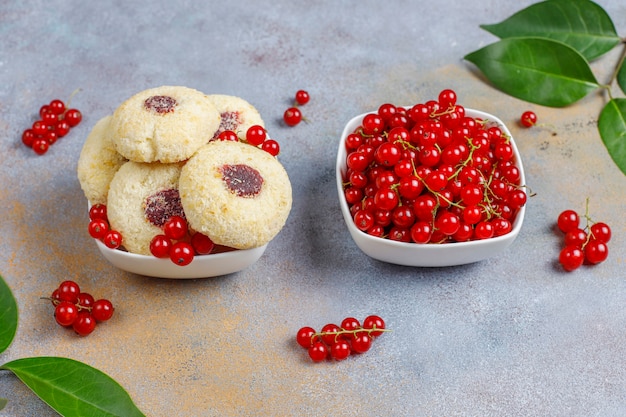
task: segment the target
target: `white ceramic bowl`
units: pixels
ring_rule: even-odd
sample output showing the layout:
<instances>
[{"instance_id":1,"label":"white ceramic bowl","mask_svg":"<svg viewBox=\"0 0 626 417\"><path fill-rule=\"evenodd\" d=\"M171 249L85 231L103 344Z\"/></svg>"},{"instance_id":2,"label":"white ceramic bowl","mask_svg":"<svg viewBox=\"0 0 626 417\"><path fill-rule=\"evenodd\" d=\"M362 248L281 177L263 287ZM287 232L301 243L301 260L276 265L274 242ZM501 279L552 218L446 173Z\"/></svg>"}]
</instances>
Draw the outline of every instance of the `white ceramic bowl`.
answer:
<instances>
[{"instance_id":1,"label":"white ceramic bowl","mask_svg":"<svg viewBox=\"0 0 626 417\"><path fill-rule=\"evenodd\" d=\"M256 248L244 250L236 250L200 256L196 256L191 263L185 266L176 265L169 258L162 259L150 256L135 254L120 250L107 248L101 241L94 239L102 255L112 264L120 269L140 275L163 278L184 279L203 278L214 277L238 272L255 263L265 251L267 245Z\"/></svg>"},{"instance_id":2,"label":"white ceramic bowl","mask_svg":"<svg viewBox=\"0 0 626 417\"><path fill-rule=\"evenodd\" d=\"M361 124L366 112L351 119L344 128L339 145L336 164L336 178L341 210L346 224L353 239L359 248L366 254L374 259L399 265L423 267L439 267L459 265L477 262L496 255L508 248L518 235L523 223L525 211L525 206L520 208L512 225L512 230L507 234L489 239L472 241L440 244L423 244L399 242L388 239L372 236L358 229L354 223L343 191L343 180L347 171L345 139L351 133ZM525 177L521 159L517 147L509 130L501 120L490 114L466 108L464 113L468 116L482 119L497 123L504 133L510 136L517 166L520 172L520 183L525 185Z\"/></svg>"}]
</instances>

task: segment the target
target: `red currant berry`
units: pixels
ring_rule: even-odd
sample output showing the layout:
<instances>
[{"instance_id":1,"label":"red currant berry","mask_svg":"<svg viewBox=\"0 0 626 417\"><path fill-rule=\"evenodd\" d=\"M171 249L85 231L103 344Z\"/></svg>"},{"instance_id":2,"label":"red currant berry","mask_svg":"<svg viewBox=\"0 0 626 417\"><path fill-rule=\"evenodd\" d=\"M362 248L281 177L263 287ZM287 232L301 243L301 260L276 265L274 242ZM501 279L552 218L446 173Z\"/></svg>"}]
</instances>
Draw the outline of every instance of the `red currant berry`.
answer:
<instances>
[{"instance_id":1,"label":"red currant berry","mask_svg":"<svg viewBox=\"0 0 626 417\"><path fill-rule=\"evenodd\" d=\"M71 280L66 280L61 283L58 288L59 294L58 296L60 301L66 301L70 302L74 304L77 302L79 294L81 293L79 285L75 282Z\"/></svg>"},{"instance_id":2,"label":"red currant berry","mask_svg":"<svg viewBox=\"0 0 626 417\"><path fill-rule=\"evenodd\" d=\"M303 90L298 90L295 95L295 100L297 104L302 105L303 105L309 102L310 98L309 94L307 91Z\"/></svg>"},{"instance_id":3,"label":"red currant berry","mask_svg":"<svg viewBox=\"0 0 626 417\"><path fill-rule=\"evenodd\" d=\"M61 301L59 297L59 290L57 287L52 293L50 297L50 300L53 306L56 306Z\"/></svg>"},{"instance_id":4,"label":"red currant berry","mask_svg":"<svg viewBox=\"0 0 626 417\"><path fill-rule=\"evenodd\" d=\"M44 122L42 120L38 120L33 123L32 128L31 128L35 135L39 135L43 136L48 130L48 125Z\"/></svg>"},{"instance_id":5,"label":"red currant berry","mask_svg":"<svg viewBox=\"0 0 626 417\"><path fill-rule=\"evenodd\" d=\"M334 344L338 338L337 335L341 328L335 324L329 323L324 326L321 330L322 336L321 334L322 341L326 344L330 346Z\"/></svg>"},{"instance_id":6,"label":"red currant berry","mask_svg":"<svg viewBox=\"0 0 626 417\"><path fill-rule=\"evenodd\" d=\"M382 132L385 126L385 122L381 116L375 113L370 113L365 116L362 123L363 133L367 135L372 135L377 134Z\"/></svg>"},{"instance_id":7,"label":"red currant berry","mask_svg":"<svg viewBox=\"0 0 626 417\"><path fill-rule=\"evenodd\" d=\"M103 239L108 232L109 231L109 227L108 223L104 220L100 219L95 219L90 221L88 229L90 236L96 239Z\"/></svg>"},{"instance_id":8,"label":"red currant berry","mask_svg":"<svg viewBox=\"0 0 626 417\"><path fill-rule=\"evenodd\" d=\"M58 99L54 99L46 106L44 107L47 107L47 111L52 113L56 115L58 115L62 114L65 110L66 106L65 106L64 102Z\"/></svg>"},{"instance_id":9,"label":"red currant berry","mask_svg":"<svg viewBox=\"0 0 626 417\"><path fill-rule=\"evenodd\" d=\"M335 343L331 345L330 354L332 358L338 361L346 359L350 354L351 350L350 346L347 341L340 339Z\"/></svg>"},{"instance_id":10,"label":"red currant berry","mask_svg":"<svg viewBox=\"0 0 626 417\"><path fill-rule=\"evenodd\" d=\"M77 301L77 305L80 311L81 310L90 310L94 303L94 298L91 294L83 292L81 292L78 297Z\"/></svg>"},{"instance_id":11,"label":"red currant berry","mask_svg":"<svg viewBox=\"0 0 626 417\"><path fill-rule=\"evenodd\" d=\"M82 119L82 115L80 111L76 109L70 109L65 112L64 119L68 123L70 127L74 127L80 123Z\"/></svg>"},{"instance_id":12,"label":"red currant berry","mask_svg":"<svg viewBox=\"0 0 626 417\"><path fill-rule=\"evenodd\" d=\"M234 131L230 130L223 130L218 136L218 140L227 141L238 141L239 139L237 135Z\"/></svg>"},{"instance_id":13,"label":"red currant berry","mask_svg":"<svg viewBox=\"0 0 626 417\"><path fill-rule=\"evenodd\" d=\"M359 320L353 317L349 317L344 319L341 323L340 327L344 330L349 331L354 331L362 327L359 321Z\"/></svg>"},{"instance_id":14,"label":"red currant berry","mask_svg":"<svg viewBox=\"0 0 626 417\"><path fill-rule=\"evenodd\" d=\"M566 233L579 227L580 219L578 215L575 211L571 210L565 210L558 215L557 221L557 225L560 230L564 233Z\"/></svg>"},{"instance_id":15,"label":"red currant berry","mask_svg":"<svg viewBox=\"0 0 626 417\"><path fill-rule=\"evenodd\" d=\"M262 126L258 125L253 125L247 130L246 135L246 141L250 144L254 146L258 146L262 144L267 138L267 134L265 130Z\"/></svg>"},{"instance_id":16,"label":"red currant berry","mask_svg":"<svg viewBox=\"0 0 626 417\"><path fill-rule=\"evenodd\" d=\"M168 220L163 226L164 234L171 239L175 240L179 240L184 238L188 232L188 228L187 221L183 217L179 216L171 216Z\"/></svg>"},{"instance_id":17,"label":"red currant berry","mask_svg":"<svg viewBox=\"0 0 626 417\"><path fill-rule=\"evenodd\" d=\"M380 317L376 315L370 315L364 319L363 324L363 328L369 331L369 335L373 338L380 336L385 328L385 324L384 320Z\"/></svg>"},{"instance_id":18,"label":"red currant berry","mask_svg":"<svg viewBox=\"0 0 626 417\"><path fill-rule=\"evenodd\" d=\"M612 233L610 228L607 224L600 222L593 224L590 228L590 232L594 239L602 242L607 243L610 241Z\"/></svg>"},{"instance_id":19,"label":"red currant berry","mask_svg":"<svg viewBox=\"0 0 626 417\"><path fill-rule=\"evenodd\" d=\"M577 247L582 248L587 240L587 233L583 230L579 228L571 230L565 234L564 242L566 246L573 246Z\"/></svg>"},{"instance_id":20,"label":"red currant berry","mask_svg":"<svg viewBox=\"0 0 626 417\"><path fill-rule=\"evenodd\" d=\"M410 231L411 240L416 243L427 243L430 241L433 231L431 224L427 222L423 221L416 222L411 228Z\"/></svg>"},{"instance_id":21,"label":"red currant berry","mask_svg":"<svg viewBox=\"0 0 626 417\"><path fill-rule=\"evenodd\" d=\"M457 96L454 90L449 89L445 89L439 93L438 100L440 107L445 110L455 105L457 100Z\"/></svg>"},{"instance_id":22,"label":"red currant berry","mask_svg":"<svg viewBox=\"0 0 626 417\"><path fill-rule=\"evenodd\" d=\"M73 330L80 336L86 336L90 334L95 330L96 324L96 320L93 318L91 313L87 311L80 311L77 316L72 325Z\"/></svg>"},{"instance_id":23,"label":"red currant berry","mask_svg":"<svg viewBox=\"0 0 626 417\"><path fill-rule=\"evenodd\" d=\"M194 250L190 243L184 242L178 242L173 245L170 251L170 259L176 264L180 266L185 266L189 264L193 261L194 255Z\"/></svg>"},{"instance_id":24,"label":"red currant berry","mask_svg":"<svg viewBox=\"0 0 626 417\"><path fill-rule=\"evenodd\" d=\"M32 129L27 129L23 132L22 136L22 140L23 144L29 147L32 147L34 140L35 142L36 136Z\"/></svg>"},{"instance_id":25,"label":"red currant berry","mask_svg":"<svg viewBox=\"0 0 626 417\"><path fill-rule=\"evenodd\" d=\"M586 261L592 264L597 264L603 262L607 259L608 255L608 247L606 243L602 241L595 239L591 239L587 244L584 249L584 255Z\"/></svg>"},{"instance_id":26,"label":"red currant berry","mask_svg":"<svg viewBox=\"0 0 626 417\"><path fill-rule=\"evenodd\" d=\"M191 244L196 254L201 255L205 255L210 254L213 250L215 246L214 242L207 236L201 233L197 232L191 237Z\"/></svg>"},{"instance_id":27,"label":"red currant berry","mask_svg":"<svg viewBox=\"0 0 626 417\"><path fill-rule=\"evenodd\" d=\"M315 362L320 362L324 360L328 357L328 349L326 345L321 341L317 341L308 349L308 353L310 358Z\"/></svg>"},{"instance_id":28,"label":"red currant berry","mask_svg":"<svg viewBox=\"0 0 626 417\"><path fill-rule=\"evenodd\" d=\"M55 126L58 121L58 115L55 114L50 112L46 112L42 115L41 116L41 120L48 126Z\"/></svg>"},{"instance_id":29,"label":"red currant berry","mask_svg":"<svg viewBox=\"0 0 626 417\"><path fill-rule=\"evenodd\" d=\"M92 220L98 219L107 220L107 209L105 204L95 204L90 207L89 214L89 218Z\"/></svg>"},{"instance_id":30,"label":"red currant berry","mask_svg":"<svg viewBox=\"0 0 626 417\"><path fill-rule=\"evenodd\" d=\"M522 126L526 127L530 127L534 126L537 122L537 117L535 113L531 111L526 111L522 113L520 120Z\"/></svg>"},{"instance_id":31,"label":"red currant berry","mask_svg":"<svg viewBox=\"0 0 626 417\"><path fill-rule=\"evenodd\" d=\"M149 248L152 255L158 258L168 258L170 255L170 250L172 246L172 242L171 242L170 238L163 234L159 234L154 236L151 241Z\"/></svg>"},{"instance_id":32,"label":"red currant berry","mask_svg":"<svg viewBox=\"0 0 626 417\"><path fill-rule=\"evenodd\" d=\"M43 138L38 138L33 141L32 145L32 149L39 155L43 155L47 152L49 148L49 144L47 140Z\"/></svg>"},{"instance_id":33,"label":"red currant berry","mask_svg":"<svg viewBox=\"0 0 626 417\"><path fill-rule=\"evenodd\" d=\"M449 236L455 234L458 230L460 226L460 220L458 216L453 213L449 211L444 211L437 215L434 224L435 228L445 235Z\"/></svg>"},{"instance_id":34,"label":"red currant berry","mask_svg":"<svg viewBox=\"0 0 626 417\"><path fill-rule=\"evenodd\" d=\"M272 139L267 139L261 144L261 149L267 152L271 155L273 156L277 156L280 152L280 147L277 141L276 141Z\"/></svg>"},{"instance_id":35,"label":"red currant berry","mask_svg":"<svg viewBox=\"0 0 626 417\"><path fill-rule=\"evenodd\" d=\"M399 198L396 192L390 188L384 188L376 191L374 198L374 202L377 208L384 210L391 210L397 206L399 202Z\"/></svg>"},{"instance_id":36,"label":"red currant berry","mask_svg":"<svg viewBox=\"0 0 626 417\"><path fill-rule=\"evenodd\" d=\"M584 259L584 255L583 251L579 248L574 246L566 246L560 253L559 257L559 261L563 268L567 271L572 271L580 267L583 263Z\"/></svg>"},{"instance_id":37,"label":"red currant berry","mask_svg":"<svg viewBox=\"0 0 626 417\"><path fill-rule=\"evenodd\" d=\"M55 308L54 316L57 323L62 326L66 327L72 325L76 319L78 315L78 309L74 303L67 301L61 301Z\"/></svg>"},{"instance_id":38,"label":"red currant berry","mask_svg":"<svg viewBox=\"0 0 626 417\"><path fill-rule=\"evenodd\" d=\"M298 124L302 121L302 114L300 110L296 107L292 107L287 109L284 113L283 118L285 123L289 126L294 126Z\"/></svg>"},{"instance_id":39,"label":"red currant berry","mask_svg":"<svg viewBox=\"0 0 626 417\"><path fill-rule=\"evenodd\" d=\"M361 332L356 334L351 344L352 350L356 353L361 354L367 352L371 347L372 342L372 338L365 332Z\"/></svg>"},{"instance_id":40,"label":"red currant berry","mask_svg":"<svg viewBox=\"0 0 626 417\"><path fill-rule=\"evenodd\" d=\"M297 332L296 339L297 343L302 347L307 349L311 347L314 342L313 337L316 333L313 328L307 326L302 328Z\"/></svg>"},{"instance_id":41,"label":"red currant berry","mask_svg":"<svg viewBox=\"0 0 626 417\"><path fill-rule=\"evenodd\" d=\"M122 244L122 237L121 233L115 230L109 230L105 235L103 239L103 243L109 248L111 249L115 249L119 248Z\"/></svg>"},{"instance_id":42,"label":"red currant berry","mask_svg":"<svg viewBox=\"0 0 626 417\"><path fill-rule=\"evenodd\" d=\"M479 240L488 239L494 236L495 232L493 224L487 221L482 221L475 225L474 233L474 237Z\"/></svg>"},{"instance_id":43,"label":"red currant berry","mask_svg":"<svg viewBox=\"0 0 626 417\"><path fill-rule=\"evenodd\" d=\"M70 126L68 122L64 120L60 120L56 125L54 130L58 137L59 138L66 136L70 129Z\"/></svg>"},{"instance_id":44,"label":"red currant berry","mask_svg":"<svg viewBox=\"0 0 626 417\"><path fill-rule=\"evenodd\" d=\"M114 308L112 304L109 300L105 299L99 299L94 302L92 308L91 314L95 320L101 322L109 320L113 316L114 312Z\"/></svg>"}]
</instances>

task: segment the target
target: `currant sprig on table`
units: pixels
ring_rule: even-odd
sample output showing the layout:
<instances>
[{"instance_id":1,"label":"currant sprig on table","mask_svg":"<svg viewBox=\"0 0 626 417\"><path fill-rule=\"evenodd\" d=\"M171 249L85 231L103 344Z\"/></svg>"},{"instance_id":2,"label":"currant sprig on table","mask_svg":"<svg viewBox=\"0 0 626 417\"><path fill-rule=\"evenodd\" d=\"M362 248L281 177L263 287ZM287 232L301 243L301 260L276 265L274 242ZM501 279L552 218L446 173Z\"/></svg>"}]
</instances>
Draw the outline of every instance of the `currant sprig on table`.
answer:
<instances>
[{"instance_id":1,"label":"currant sprig on table","mask_svg":"<svg viewBox=\"0 0 626 417\"><path fill-rule=\"evenodd\" d=\"M54 315L56 321L60 326L71 328L80 336L86 336L90 334L95 330L97 323L107 321L113 316L114 310L113 304L107 299L95 299L90 293L82 292L79 285L75 282L71 280L65 280L57 287L48 298L55 308Z\"/></svg>"},{"instance_id":2,"label":"currant sprig on table","mask_svg":"<svg viewBox=\"0 0 626 417\"><path fill-rule=\"evenodd\" d=\"M567 209L560 213L557 219L557 226L560 231L564 233L564 241L565 245L559 255L559 262L565 271L569 272L577 269L582 266L585 262L593 265L604 262L608 257L608 242L610 241L612 234L611 228L604 222L595 222L591 217L589 213L589 201L587 198L586 203L585 214L579 215L575 210ZM581 226L581 219L585 219L585 225Z\"/></svg>"},{"instance_id":3,"label":"currant sprig on table","mask_svg":"<svg viewBox=\"0 0 626 417\"><path fill-rule=\"evenodd\" d=\"M65 136L69 133L70 129L78 125L82 119L82 115L80 111L74 108L70 108L62 101L58 99L54 99L49 103L42 106L39 112L39 118L33 123L31 127L24 130L22 134L22 140L23 144L33 149L33 151L39 155L45 154L51 145L55 144L57 140Z\"/></svg>"},{"instance_id":4,"label":"currant sprig on table","mask_svg":"<svg viewBox=\"0 0 626 417\"><path fill-rule=\"evenodd\" d=\"M362 324L354 317L345 318L342 322L340 326L330 323L323 326L320 332L316 332L312 327L303 327L297 332L296 339L298 345L307 350L309 357L315 362L320 362L329 358L336 360L341 360L345 359L352 354L359 354L367 352L371 347L373 340L389 330L385 329L385 323L383 319L375 315L370 315L364 319Z\"/></svg>"},{"instance_id":5,"label":"currant sprig on table","mask_svg":"<svg viewBox=\"0 0 626 417\"><path fill-rule=\"evenodd\" d=\"M283 119L286 125L290 126L294 126L298 124L303 120L307 120L303 116L299 106L303 105L309 102L310 98L309 93L305 90L298 90L295 95L293 105L286 110L283 115Z\"/></svg>"}]
</instances>

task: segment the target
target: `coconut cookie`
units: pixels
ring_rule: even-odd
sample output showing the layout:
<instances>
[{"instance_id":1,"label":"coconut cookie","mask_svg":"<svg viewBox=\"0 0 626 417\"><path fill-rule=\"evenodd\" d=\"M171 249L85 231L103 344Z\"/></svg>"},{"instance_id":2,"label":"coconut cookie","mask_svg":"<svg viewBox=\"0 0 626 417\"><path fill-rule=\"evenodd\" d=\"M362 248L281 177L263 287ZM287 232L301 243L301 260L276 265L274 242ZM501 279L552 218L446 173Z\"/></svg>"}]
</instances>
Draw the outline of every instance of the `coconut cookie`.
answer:
<instances>
[{"instance_id":1,"label":"coconut cookie","mask_svg":"<svg viewBox=\"0 0 626 417\"><path fill-rule=\"evenodd\" d=\"M124 157L115 151L111 138L109 127L111 116L109 115L101 119L94 125L85 142L82 149L78 160L77 171L78 180L86 197L91 204L106 204L109 185L113 177L118 170L126 161Z\"/></svg>"},{"instance_id":2,"label":"coconut cookie","mask_svg":"<svg viewBox=\"0 0 626 417\"><path fill-rule=\"evenodd\" d=\"M292 189L287 173L278 160L263 150L241 142L231 141L213 141L200 149L182 168L179 183L180 197L190 227L210 237L215 243L239 249L247 249L261 246L273 239L284 226L292 205Z\"/></svg>"},{"instance_id":3,"label":"coconut cookie","mask_svg":"<svg viewBox=\"0 0 626 417\"><path fill-rule=\"evenodd\" d=\"M132 161L128 161L118 171L111 182L108 195L107 212L111 228L120 232L123 237L123 245L129 252L146 255L150 255L150 242L155 235L164 233L162 227L171 216L176 215L184 217L179 195L178 184L182 164L139 163Z\"/></svg>"},{"instance_id":4,"label":"coconut cookie","mask_svg":"<svg viewBox=\"0 0 626 417\"><path fill-rule=\"evenodd\" d=\"M220 124L218 129L212 139L216 139L221 132L228 130L235 132L240 139L245 141L246 137L246 133L249 128L254 125L258 125L265 127L264 123L257 109L245 100L236 96L226 95L214 94L208 96L215 106L220 114Z\"/></svg>"},{"instance_id":5,"label":"coconut cookie","mask_svg":"<svg viewBox=\"0 0 626 417\"><path fill-rule=\"evenodd\" d=\"M163 86L142 91L129 98L116 109L112 117L110 128L115 149L126 158L138 162L153 162L172 163L186 160L200 147L213 137L220 125L220 114L211 100L201 92L187 87L177 86Z\"/></svg>"}]
</instances>

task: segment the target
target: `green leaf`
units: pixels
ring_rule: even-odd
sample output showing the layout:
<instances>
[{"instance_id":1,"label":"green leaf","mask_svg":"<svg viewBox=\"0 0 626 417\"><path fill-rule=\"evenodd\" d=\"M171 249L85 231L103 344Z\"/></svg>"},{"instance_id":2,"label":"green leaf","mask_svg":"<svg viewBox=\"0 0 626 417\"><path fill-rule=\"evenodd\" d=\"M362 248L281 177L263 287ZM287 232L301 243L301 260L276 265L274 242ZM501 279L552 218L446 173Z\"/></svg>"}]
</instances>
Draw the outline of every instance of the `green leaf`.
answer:
<instances>
[{"instance_id":1,"label":"green leaf","mask_svg":"<svg viewBox=\"0 0 626 417\"><path fill-rule=\"evenodd\" d=\"M135 405L126 391L114 380L102 372L86 364L70 359L58 357L35 357L15 360L1 366L0 369L10 370L20 379L38 396L60 414L66 417L122 416L127 417L144 416Z\"/></svg>"},{"instance_id":2,"label":"green leaf","mask_svg":"<svg viewBox=\"0 0 626 417\"><path fill-rule=\"evenodd\" d=\"M601 113L598 122L598 128L602 139L611 157L621 171L626 175L626 99L620 98L611 100L606 104Z\"/></svg>"},{"instance_id":3,"label":"green leaf","mask_svg":"<svg viewBox=\"0 0 626 417\"><path fill-rule=\"evenodd\" d=\"M4 352L11 344L17 330L18 320L18 310L16 301L10 289L2 277L0 275L0 353Z\"/></svg>"},{"instance_id":4,"label":"green leaf","mask_svg":"<svg viewBox=\"0 0 626 417\"><path fill-rule=\"evenodd\" d=\"M0 411L7 405L8 401L9 400L3 399L5 398L0 398Z\"/></svg>"},{"instance_id":5,"label":"green leaf","mask_svg":"<svg viewBox=\"0 0 626 417\"><path fill-rule=\"evenodd\" d=\"M466 55L465 59L475 64L494 85L505 93L529 102L552 107L561 107L574 103L599 86L586 60L574 49L560 42L541 38L507 38Z\"/></svg>"},{"instance_id":6,"label":"green leaf","mask_svg":"<svg viewBox=\"0 0 626 417\"><path fill-rule=\"evenodd\" d=\"M481 25L480 27L501 38L520 37L544 37L563 42L580 52L586 59L591 60L604 54L620 43L620 39L616 32L614 24L604 9L594 2L587 0L549 0L534 4L516 13L500 23L488 25Z\"/></svg>"},{"instance_id":7,"label":"green leaf","mask_svg":"<svg viewBox=\"0 0 626 417\"><path fill-rule=\"evenodd\" d=\"M619 63L620 67L618 70L617 75L617 82L622 91L622 92L626 93L626 60L622 59L623 60Z\"/></svg>"}]
</instances>

